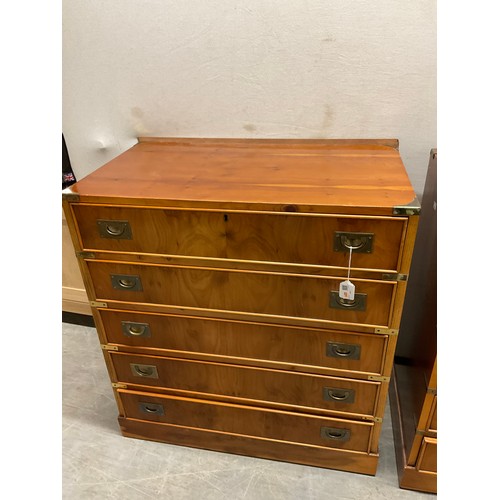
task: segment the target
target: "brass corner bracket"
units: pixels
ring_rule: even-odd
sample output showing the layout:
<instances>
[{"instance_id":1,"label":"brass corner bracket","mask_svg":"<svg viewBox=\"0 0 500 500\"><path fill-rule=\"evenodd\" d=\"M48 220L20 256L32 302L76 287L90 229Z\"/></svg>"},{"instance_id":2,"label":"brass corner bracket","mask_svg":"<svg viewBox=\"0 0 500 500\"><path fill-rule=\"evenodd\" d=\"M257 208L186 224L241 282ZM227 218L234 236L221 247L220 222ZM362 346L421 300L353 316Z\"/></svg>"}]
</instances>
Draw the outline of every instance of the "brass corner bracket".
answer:
<instances>
[{"instance_id":1,"label":"brass corner bracket","mask_svg":"<svg viewBox=\"0 0 500 500\"><path fill-rule=\"evenodd\" d=\"M70 187L69 187L62 190L62 196L63 200L70 202L72 202L79 201L80 197L78 193L73 192Z\"/></svg>"},{"instance_id":2,"label":"brass corner bracket","mask_svg":"<svg viewBox=\"0 0 500 500\"><path fill-rule=\"evenodd\" d=\"M417 197L415 197L414 200L405 205L393 206L393 215L419 215L421 210L421 206L419 201Z\"/></svg>"}]
</instances>

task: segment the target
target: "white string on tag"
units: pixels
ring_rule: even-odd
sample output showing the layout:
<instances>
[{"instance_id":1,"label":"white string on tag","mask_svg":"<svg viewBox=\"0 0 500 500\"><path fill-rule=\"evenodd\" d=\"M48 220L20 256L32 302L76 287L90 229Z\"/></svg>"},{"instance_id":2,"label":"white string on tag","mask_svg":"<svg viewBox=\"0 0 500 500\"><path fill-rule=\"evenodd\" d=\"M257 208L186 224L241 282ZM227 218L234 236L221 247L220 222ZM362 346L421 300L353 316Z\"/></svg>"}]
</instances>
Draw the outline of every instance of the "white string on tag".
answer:
<instances>
[{"instance_id":1,"label":"white string on tag","mask_svg":"<svg viewBox=\"0 0 500 500\"><path fill-rule=\"evenodd\" d=\"M351 246L349 246L349 254L348 271L347 279L349 282L350 277L351 265L352 253L353 247Z\"/></svg>"},{"instance_id":2,"label":"white string on tag","mask_svg":"<svg viewBox=\"0 0 500 500\"><path fill-rule=\"evenodd\" d=\"M354 300L355 296L355 285L350 282L350 275L351 267L352 253L353 247L348 245L349 251L349 256L348 269L347 280L340 283L339 290L339 296L343 299L350 300Z\"/></svg>"}]
</instances>

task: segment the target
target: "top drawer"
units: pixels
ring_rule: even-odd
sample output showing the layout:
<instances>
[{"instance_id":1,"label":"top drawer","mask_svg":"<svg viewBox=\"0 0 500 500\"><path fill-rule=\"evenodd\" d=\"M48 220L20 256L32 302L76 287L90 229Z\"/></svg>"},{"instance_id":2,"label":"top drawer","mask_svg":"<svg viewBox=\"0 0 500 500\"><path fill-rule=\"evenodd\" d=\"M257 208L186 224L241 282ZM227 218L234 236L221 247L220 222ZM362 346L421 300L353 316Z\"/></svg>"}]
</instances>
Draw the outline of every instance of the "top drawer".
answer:
<instances>
[{"instance_id":1,"label":"top drawer","mask_svg":"<svg viewBox=\"0 0 500 500\"><path fill-rule=\"evenodd\" d=\"M353 247L352 268L398 271L402 242L405 233L406 219L394 217L372 217L286 213L213 211L107 206L77 204L72 206L76 219L83 250L99 250L241 260L344 267L348 264L349 245Z\"/></svg>"}]
</instances>

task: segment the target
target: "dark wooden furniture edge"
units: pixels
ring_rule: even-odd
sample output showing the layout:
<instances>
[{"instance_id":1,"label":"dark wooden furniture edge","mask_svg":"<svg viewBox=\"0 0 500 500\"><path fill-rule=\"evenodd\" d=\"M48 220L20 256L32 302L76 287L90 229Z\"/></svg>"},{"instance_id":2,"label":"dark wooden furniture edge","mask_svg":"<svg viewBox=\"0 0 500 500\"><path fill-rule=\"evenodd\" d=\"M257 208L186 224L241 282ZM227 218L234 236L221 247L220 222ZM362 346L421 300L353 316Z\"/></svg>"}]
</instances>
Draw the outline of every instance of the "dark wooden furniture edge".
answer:
<instances>
[{"instance_id":1,"label":"dark wooden furniture edge","mask_svg":"<svg viewBox=\"0 0 500 500\"><path fill-rule=\"evenodd\" d=\"M62 311L62 322L72 324L83 326L91 327L95 327L95 323L93 317L94 316L64 311Z\"/></svg>"},{"instance_id":2,"label":"dark wooden furniture edge","mask_svg":"<svg viewBox=\"0 0 500 500\"><path fill-rule=\"evenodd\" d=\"M405 449L403 426L401 415L401 408L398 394L399 394L397 382L396 367L394 366L389 386L389 396L396 460L398 475L399 488L431 493L435 494L437 487L437 475L435 474L418 471L413 467L406 465L407 459Z\"/></svg>"}]
</instances>

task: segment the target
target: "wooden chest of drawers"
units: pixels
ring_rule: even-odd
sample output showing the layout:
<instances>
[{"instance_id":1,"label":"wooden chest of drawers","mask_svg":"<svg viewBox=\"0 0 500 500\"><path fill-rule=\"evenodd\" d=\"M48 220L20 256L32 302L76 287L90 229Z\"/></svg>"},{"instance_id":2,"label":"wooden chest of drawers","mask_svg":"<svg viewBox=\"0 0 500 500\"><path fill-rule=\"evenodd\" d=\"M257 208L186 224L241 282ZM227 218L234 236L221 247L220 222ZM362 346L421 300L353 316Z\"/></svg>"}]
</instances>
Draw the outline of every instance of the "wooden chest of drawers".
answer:
<instances>
[{"instance_id":1,"label":"wooden chest of drawers","mask_svg":"<svg viewBox=\"0 0 500 500\"><path fill-rule=\"evenodd\" d=\"M127 436L375 475L380 432L418 218L419 208L394 140L244 140L141 138L138 144L63 192L63 204L117 402L121 432ZM338 285L349 276L357 291L354 300L341 299Z\"/></svg>"}]
</instances>

